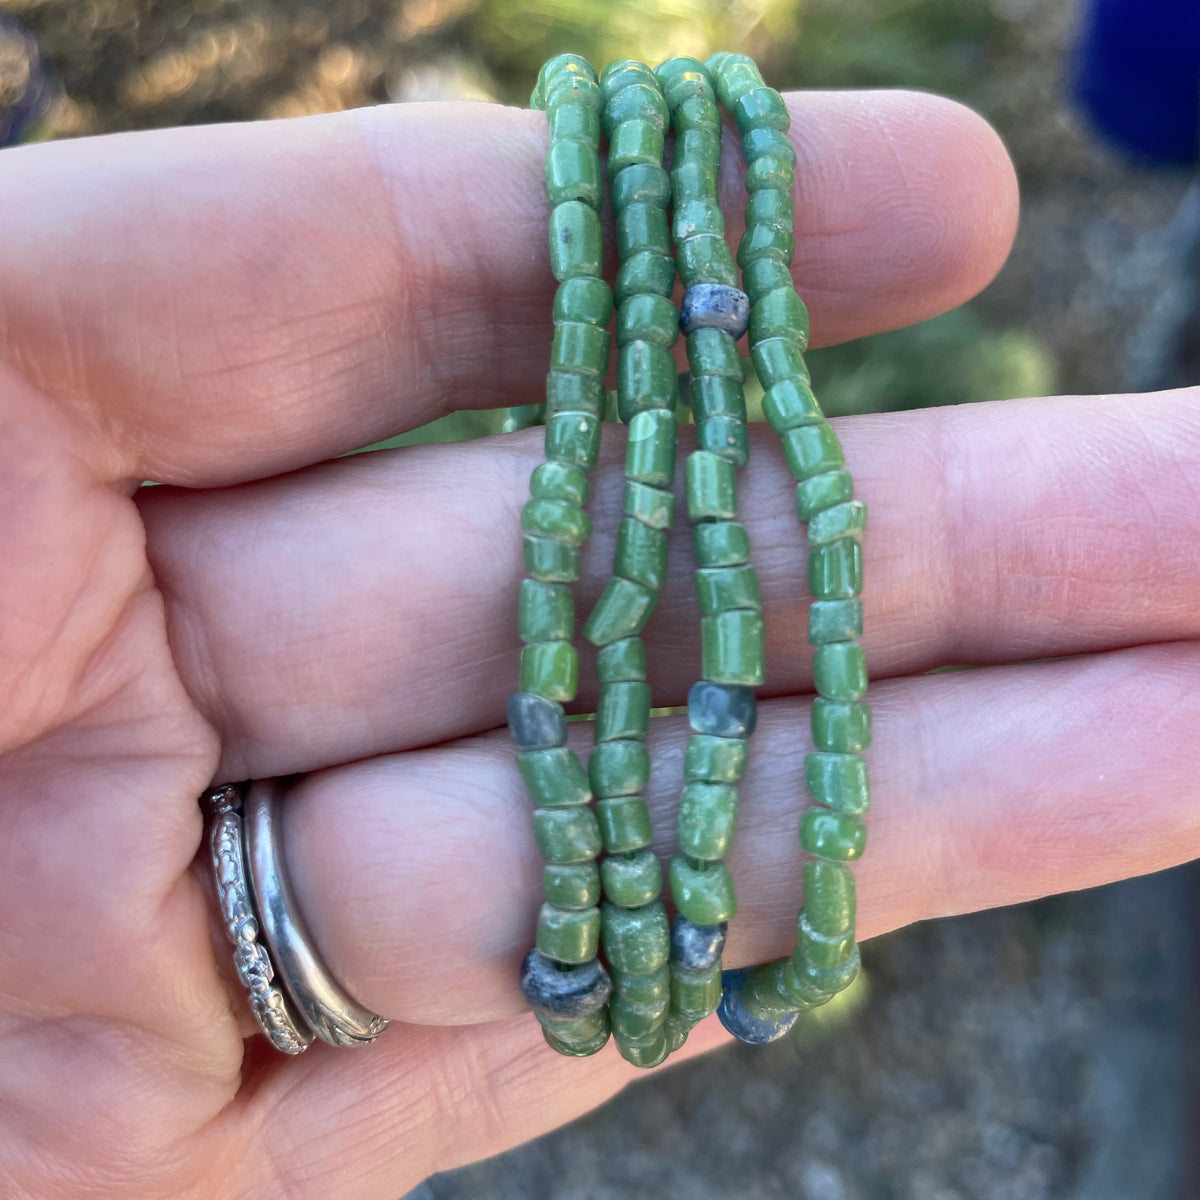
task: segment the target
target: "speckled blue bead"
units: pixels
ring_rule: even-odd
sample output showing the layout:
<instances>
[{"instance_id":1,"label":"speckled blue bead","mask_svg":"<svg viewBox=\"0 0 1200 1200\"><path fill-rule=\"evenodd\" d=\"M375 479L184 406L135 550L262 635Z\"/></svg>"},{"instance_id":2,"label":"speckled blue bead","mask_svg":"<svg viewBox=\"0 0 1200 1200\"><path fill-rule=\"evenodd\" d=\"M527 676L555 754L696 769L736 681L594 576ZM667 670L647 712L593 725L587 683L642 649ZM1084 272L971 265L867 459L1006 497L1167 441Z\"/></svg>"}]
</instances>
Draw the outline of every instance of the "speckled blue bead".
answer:
<instances>
[{"instance_id":1,"label":"speckled blue bead","mask_svg":"<svg viewBox=\"0 0 1200 1200\"><path fill-rule=\"evenodd\" d=\"M522 751L553 748L566 745L566 721L562 706L535 694L518 692L512 695L507 702L507 713L510 735L517 748Z\"/></svg>"},{"instance_id":2,"label":"speckled blue bead","mask_svg":"<svg viewBox=\"0 0 1200 1200\"><path fill-rule=\"evenodd\" d=\"M684 293L681 304L679 321L681 332L686 336L696 329L708 327L720 329L739 339L748 329L750 310L749 298L744 291L721 284L698 283L688 288Z\"/></svg>"},{"instance_id":3,"label":"speckled blue bead","mask_svg":"<svg viewBox=\"0 0 1200 1200\"><path fill-rule=\"evenodd\" d=\"M602 1009L612 994L612 983L608 974L596 957L584 963L564 968L535 949L527 953L520 970L520 985L526 1002L536 1013L569 1018L585 1017Z\"/></svg>"},{"instance_id":4,"label":"speckled blue bead","mask_svg":"<svg viewBox=\"0 0 1200 1200\"><path fill-rule=\"evenodd\" d=\"M741 997L742 986L753 968L724 971L722 979L723 993L718 1012L719 1019L727 1031L740 1041L748 1044L761 1045L777 1041L790 1032L798 1017L798 1012L793 1012L775 1020L762 1019L754 1016L744 1007Z\"/></svg>"},{"instance_id":5,"label":"speckled blue bead","mask_svg":"<svg viewBox=\"0 0 1200 1200\"><path fill-rule=\"evenodd\" d=\"M721 684L702 680L692 685L688 697L688 712L689 724L694 732L728 738L746 738L752 734L756 726L756 696L748 686Z\"/></svg>"},{"instance_id":6,"label":"speckled blue bead","mask_svg":"<svg viewBox=\"0 0 1200 1200\"><path fill-rule=\"evenodd\" d=\"M673 961L691 970L703 970L711 967L721 959L726 939L727 923L712 925L697 925L681 915L676 915L671 930L671 956Z\"/></svg>"}]
</instances>

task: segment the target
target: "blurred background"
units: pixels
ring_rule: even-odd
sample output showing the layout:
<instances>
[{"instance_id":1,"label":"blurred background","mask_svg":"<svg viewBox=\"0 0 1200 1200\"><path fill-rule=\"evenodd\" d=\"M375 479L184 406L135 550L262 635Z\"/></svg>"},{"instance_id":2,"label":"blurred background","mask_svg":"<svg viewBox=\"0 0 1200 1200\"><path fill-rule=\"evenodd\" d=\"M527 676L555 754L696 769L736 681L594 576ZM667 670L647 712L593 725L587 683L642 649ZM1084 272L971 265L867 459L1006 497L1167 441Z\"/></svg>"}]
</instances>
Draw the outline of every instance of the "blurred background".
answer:
<instances>
[{"instance_id":1,"label":"blurred background","mask_svg":"<svg viewBox=\"0 0 1200 1200\"><path fill-rule=\"evenodd\" d=\"M816 390L834 414L1046 394L1149 389L1200 380L1196 277L1200 259L1200 202L1193 184L1200 102L1200 2L1178 0L541 0L0 0L0 144L156 126L294 116L381 102L465 97L524 104L541 61L567 48L595 61L736 49L752 54L779 88L914 87L945 93L981 110L1004 136L1022 177L1023 213L1017 245L1000 278L975 302L930 322L810 356ZM901 931L864 947L865 979L847 1001L772 1048L736 1048L646 1080L591 1117L510 1154L426 1181L409 1200L615 1200L620 1197L842 1200L1162 1200L1200 1197L1192 1133L1196 1126L1196 874L1190 867L1109 888ZM484 428L473 416L442 435Z\"/></svg>"}]
</instances>

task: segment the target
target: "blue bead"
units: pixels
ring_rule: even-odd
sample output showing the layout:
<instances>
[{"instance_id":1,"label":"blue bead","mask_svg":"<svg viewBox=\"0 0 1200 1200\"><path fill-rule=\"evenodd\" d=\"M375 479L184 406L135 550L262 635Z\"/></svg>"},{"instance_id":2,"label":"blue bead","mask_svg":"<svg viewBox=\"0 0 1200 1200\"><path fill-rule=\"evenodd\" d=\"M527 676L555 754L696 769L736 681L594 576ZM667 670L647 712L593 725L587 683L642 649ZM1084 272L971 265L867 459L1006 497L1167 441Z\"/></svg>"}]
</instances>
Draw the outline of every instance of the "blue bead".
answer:
<instances>
[{"instance_id":1,"label":"blue bead","mask_svg":"<svg viewBox=\"0 0 1200 1200\"><path fill-rule=\"evenodd\" d=\"M698 328L713 327L727 332L736 339L741 337L748 329L750 310L749 298L746 293L729 285L700 283L692 285L684 292L680 312L680 328L685 337Z\"/></svg>"},{"instance_id":2,"label":"blue bead","mask_svg":"<svg viewBox=\"0 0 1200 1200\"><path fill-rule=\"evenodd\" d=\"M696 970L710 969L720 958L725 944L727 923L712 925L698 925L677 914L672 926L671 937L671 950L672 960L681 966Z\"/></svg>"},{"instance_id":3,"label":"blue bead","mask_svg":"<svg viewBox=\"0 0 1200 1200\"><path fill-rule=\"evenodd\" d=\"M535 949L526 955L520 970L520 986L527 1003L537 1013L570 1018L586 1017L602 1009L612 994L611 979L597 958L565 969Z\"/></svg>"},{"instance_id":4,"label":"blue bead","mask_svg":"<svg viewBox=\"0 0 1200 1200\"><path fill-rule=\"evenodd\" d=\"M764 1020L753 1016L743 1006L741 1000L741 990L745 980L753 968L742 968L723 972L722 978L723 992L718 1014L721 1023L735 1038L747 1044L760 1045L771 1043L784 1037L796 1023L799 1013L792 1013L778 1020Z\"/></svg>"},{"instance_id":5,"label":"blue bead","mask_svg":"<svg viewBox=\"0 0 1200 1200\"><path fill-rule=\"evenodd\" d=\"M724 737L750 737L756 726L756 698L754 692L747 686L700 681L691 686L688 697L688 717L691 728L696 733Z\"/></svg>"},{"instance_id":6,"label":"blue bead","mask_svg":"<svg viewBox=\"0 0 1200 1200\"><path fill-rule=\"evenodd\" d=\"M512 695L507 702L507 715L510 734L515 745L522 751L560 747L566 744L566 723L564 711L560 705L535 694L519 692Z\"/></svg>"}]
</instances>

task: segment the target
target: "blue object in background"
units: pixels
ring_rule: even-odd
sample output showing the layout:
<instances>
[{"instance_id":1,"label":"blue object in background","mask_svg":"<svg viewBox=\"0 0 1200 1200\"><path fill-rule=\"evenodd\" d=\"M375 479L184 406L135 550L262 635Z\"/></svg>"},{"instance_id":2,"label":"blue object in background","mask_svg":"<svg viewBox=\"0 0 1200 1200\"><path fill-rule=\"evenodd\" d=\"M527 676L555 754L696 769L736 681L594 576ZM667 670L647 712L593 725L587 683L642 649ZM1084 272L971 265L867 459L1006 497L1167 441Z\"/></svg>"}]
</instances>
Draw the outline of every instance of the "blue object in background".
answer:
<instances>
[{"instance_id":1,"label":"blue object in background","mask_svg":"<svg viewBox=\"0 0 1200 1200\"><path fill-rule=\"evenodd\" d=\"M15 73L15 79L6 82L8 86L0 89L0 97L9 92L7 104L0 98L0 148L20 142L31 135L50 104L54 87L51 71L32 34L21 23L0 14L0 35L5 62L0 65Z\"/></svg>"},{"instance_id":2,"label":"blue object in background","mask_svg":"<svg viewBox=\"0 0 1200 1200\"><path fill-rule=\"evenodd\" d=\"M1073 70L1072 93L1104 137L1134 155L1165 164L1191 165L1200 161L1200 0L1088 0Z\"/></svg>"}]
</instances>

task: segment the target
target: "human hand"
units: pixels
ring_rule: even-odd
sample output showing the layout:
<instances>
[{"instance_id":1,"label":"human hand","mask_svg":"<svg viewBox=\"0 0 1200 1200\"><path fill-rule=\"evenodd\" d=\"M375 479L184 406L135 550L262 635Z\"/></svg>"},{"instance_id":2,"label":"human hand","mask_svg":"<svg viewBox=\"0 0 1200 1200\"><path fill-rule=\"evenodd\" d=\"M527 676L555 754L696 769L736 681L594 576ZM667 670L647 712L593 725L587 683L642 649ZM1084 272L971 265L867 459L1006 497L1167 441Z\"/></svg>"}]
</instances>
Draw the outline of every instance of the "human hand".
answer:
<instances>
[{"instance_id":1,"label":"human hand","mask_svg":"<svg viewBox=\"0 0 1200 1200\"><path fill-rule=\"evenodd\" d=\"M335 460L331 457L454 409L536 401L550 343L542 115L485 105L394 107L287 123L169 131L8 151L0 177L0 496L0 684L7 702L0 720L0 1183L5 1195L394 1197L431 1172L495 1152L587 1111L637 1074L613 1053L565 1061L546 1049L516 987L516 967L532 936L540 870L501 712L516 679L515 597L520 568L518 516L540 434ZM865 540L867 635L875 726L871 844L859 872L861 934L1152 870L1192 856L1198 837L1195 675L1200 662L1200 423L1192 393L1041 401L841 420L838 428L873 522ZM1014 230L1016 194L1004 150L977 117L932 97L897 94L792 96L799 224L795 273L822 343L926 318L971 296L1000 266ZM286 800L287 858L302 908L332 973L394 1025L371 1049L279 1056L254 1034L210 893L196 796L211 780L305 774ZM769 671L731 864L742 904L727 945L729 966L787 952L799 895L798 819L807 673L802 552L785 469L764 429L741 494L764 592ZM648 634L657 704L681 703L697 661L685 539L677 539L672 581ZM597 474L582 613L610 566L622 451L614 434ZM651 800L665 852L684 736L679 721L654 722ZM722 1042L711 1022L692 1033L684 1055ZM725 169L725 211L737 212L737 168ZM981 670L924 677L942 663L980 664Z\"/></svg>"}]
</instances>

